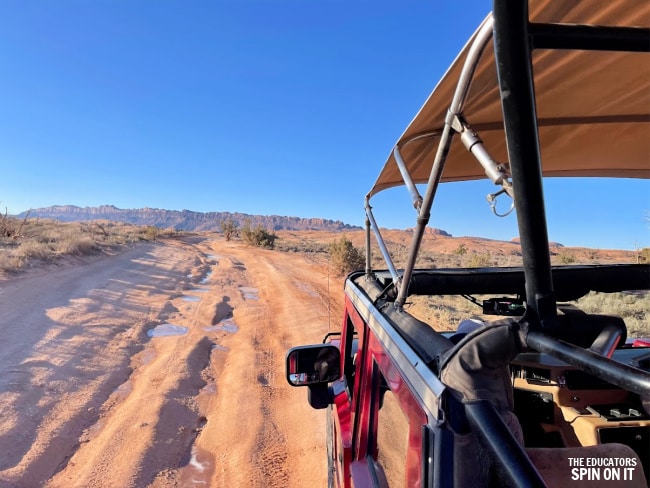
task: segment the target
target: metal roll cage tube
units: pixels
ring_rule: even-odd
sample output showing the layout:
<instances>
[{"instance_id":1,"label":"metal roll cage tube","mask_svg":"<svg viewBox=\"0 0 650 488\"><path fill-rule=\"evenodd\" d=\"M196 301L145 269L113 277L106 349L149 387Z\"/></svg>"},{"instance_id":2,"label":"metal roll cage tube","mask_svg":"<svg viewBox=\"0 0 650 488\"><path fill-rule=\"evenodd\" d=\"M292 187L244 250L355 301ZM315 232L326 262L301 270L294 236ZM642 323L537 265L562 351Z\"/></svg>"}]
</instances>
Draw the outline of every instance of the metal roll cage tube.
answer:
<instances>
[{"instance_id":1,"label":"metal roll cage tube","mask_svg":"<svg viewBox=\"0 0 650 488\"><path fill-rule=\"evenodd\" d=\"M510 186L503 168L490 157L479 138L460 117L464 102L468 94L474 71L484 49L492 36L492 19L488 18L479 29L466 58L440 139L424 197L420 195L403 162L399 145L395 146L393 153L404 182L411 196L414 207L418 210L417 223L409 252L407 263L401 277L397 272L375 221L369 201L370 195L366 196L366 213L371 225L367 229L367 233L372 228L383 256L393 277L394 287L399 291L394 306L400 310L406 299L408 288L421 242L430 217L430 212L448 152L455 132L459 132L465 145L486 170L486 174L497 184L502 184L508 193L511 194ZM421 139L438 135L438 131L417 135L403 143L402 147ZM367 246L367 271L369 267L371 249Z\"/></svg>"},{"instance_id":2,"label":"metal roll cage tube","mask_svg":"<svg viewBox=\"0 0 650 488\"><path fill-rule=\"evenodd\" d=\"M396 270L374 218L370 204L371 192L365 197L367 250L366 275L370 278L372 274L370 259L370 231L374 232L398 293L394 304L398 313L405 302L418 252L454 132L461 134L461 142L479 161L489 178L513 198L517 205L517 216L523 259L526 311L520 322L527 346L537 351L548 354L622 388L644 396L650 391L650 375L644 371L610 359L607 354L620 338L615 330L603 330L589 350L560 340L552 336L559 323L549 249L548 233L542 187L542 171L531 55L533 49L568 49L649 52L649 28L530 24L527 1L513 0L493 0L493 15L479 28L466 59L441 133L419 134L395 146L393 155L418 214L416 227L409 252L408 261L402 276ZM509 163L509 168L495 162L485 150L479 138L462 118L462 110L477 62L488 41L493 38ZM499 415L488 401L466 403L464 409L467 420L483 445L497 463L504 468L510 481L519 486L544 486L544 482L529 458L511 434ZM421 197L402 159L401 149L411 142L440 135L440 139L427 184L425 196Z\"/></svg>"},{"instance_id":3,"label":"metal roll cage tube","mask_svg":"<svg viewBox=\"0 0 650 488\"><path fill-rule=\"evenodd\" d=\"M366 222L366 274L369 279L372 275L371 256L371 247L370 230L372 229L376 237L380 251L389 269L394 283L399 283L401 278L394 265L372 212L372 208L369 201L371 195L367 195L365 200ZM399 148L396 144L393 153L403 179L411 195L414 208L419 211L423 200L416 187L403 161ZM415 141L427 138L434 138L439 132L430 132L417 135L403 144L405 146Z\"/></svg>"},{"instance_id":4,"label":"metal roll cage tube","mask_svg":"<svg viewBox=\"0 0 650 488\"><path fill-rule=\"evenodd\" d=\"M518 217L529 301L529 322L534 329L553 329L556 315L555 304L550 276L550 261L545 211L542 198L541 171L531 60L530 55L532 49L573 49L648 52L647 40L649 29L632 27L601 27L597 26L529 24L527 3L515 2L515 8L506 0L494 0L494 15L489 17L479 29L467 55L442 132L419 134L395 146L393 155L418 216L406 266L401 275L397 272L374 218L369 201L372 194L366 196L366 213L369 220L368 235L371 229L376 236L382 254L390 270L397 295L394 305L399 309L403 306L425 229L429 222L431 208L454 133L459 133L463 144L484 168L487 176L496 184L502 186L502 190L488 197L494 212L494 197L505 192L516 202L514 187L532 197L520 203ZM463 104L467 96L475 68L486 45L494 37L497 69L501 91L508 90L510 95L502 98L510 164L500 164L491 158L478 135L462 117ZM401 149L412 142L441 135L424 196L420 195L403 161ZM370 255L370 239L367 235L367 274L371 276ZM536 144L517 145L516 140L532 140ZM523 105L532 110L520 110Z\"/></svg>"},{"instance_id":5,"label":"metal roll cage tube","mask_svg":"<svg viewBox=\"0 0 650 488\"><path fill-rule=\"evenodd\" d=\"M399 145L394 146L393 153L395 160L400 171L401 175L408 190L411 195L413 206L415 209L419 211L422 205L423 199L413 181L404 163ZM434 138L439 132L431 132L429 133L421 134L407 141L404 145L405 146L413 142L426 138Z\"/></svg>"},{"instance_id":6,"label":"metal roll cage tube","mask_svg":"<svg viewBox=\"0 0 650 488\"><path fill-rule=\"evenodd\" d=\"M468 421L478 435L479 442L485 447L489 456L504 469L506 475L513 486L534 488L547 486L537 470L526 454L524 449L518 442L503 421L501 417L489 402L482 400L465 405L465 412Z\"/></svg>"},{"instance_id":7,"label":"metal roll cage tube","mask_svg":"<svg viewBox=\"0 0 650 488\"><path fill-rule=\"evenodd\" d=\"M454 134L452 127L453 122L456 116L462 113L462 107L468 92L476 65L485 47L492 36L492 22L489 18L480 28L466 58L452 102L450 106L427 185L423 201L417 219L417 223L403 276L399 285L399 292L395 301L395 308L401 309L407 297L409 284L415 264L416 259L426 226L429 222L430 212L437 189Z\"/></svg>"},{"instance_id":8,"label":"metal roll cage tube","mask_svg":"<svg viewBox=\"0 0 650 488\"><path fill-rule=\"evenodd\" d=\"M641 395L647 394L650 390L650 374L631 366L613 360L598 353L548 336L541 332L531 330L525 338L528 346L540 352L548 354L598 377L612 384Z\"/></svg>"},{"instance_id":9,"label":"metal roll cage tube","mask_svg":"<svg viewBox=\"0 0 650 488\"><path fill-rule=\"evenodd\" d=\"M370 264L371 256L371 250L369 245L370 241L369 236L370 228L372 228L374 232L381 252L387 264L390 273L395 283L399 280L399 274L395 268L387 248L377 226L374 216L372 212L372 208L369 203L369 197L367 196L365 201L366 219L366 242L367 246L366 257L366 274L369 279L371 276L371 262Z\"/></svg>"},{"instance_id":10,"label":"metal roll cage tube","mask_svg":"<svg viewBox=\"0 0 650 488\"><path fill-rule=\"evenodd\" d=\"M529 23L527 2L494 1L494 41L498 80L500 89L506 139L515 195L525 192L526 198L517 198L517 215L526 285L527 308L526 317L531 329L555 328L557 319L556 302L552 285L551 268L545 207L543 197L541 159L538 136L537 117L528 27Z\"/></svg>"}]
</instances>

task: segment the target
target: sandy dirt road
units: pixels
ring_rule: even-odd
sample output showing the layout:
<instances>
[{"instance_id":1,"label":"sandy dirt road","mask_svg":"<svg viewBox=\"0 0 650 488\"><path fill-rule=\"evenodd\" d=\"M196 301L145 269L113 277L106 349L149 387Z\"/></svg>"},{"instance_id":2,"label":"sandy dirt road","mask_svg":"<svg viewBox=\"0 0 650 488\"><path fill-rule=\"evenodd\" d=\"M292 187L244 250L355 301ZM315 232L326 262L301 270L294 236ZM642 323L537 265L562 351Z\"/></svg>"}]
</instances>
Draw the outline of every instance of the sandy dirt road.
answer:
<instances>
[{"instance_id":1,"label":"sandy dirt road","mask_svg":"<svg viewBox=\"0 0 650 488\"><path fill-rule=\"evenodd\" d=\"M206 236L141 245L114 256L100 258L84 264L33 271L24 276L0 282L0 410L0 487L224 487L293 487L326 486L325 413L308 407L305 389L288 387L284 375L284 355L291 345L319 342L328 329L338 330L342 303L342 287L333 284L330 298L327 268L301 255L252 248Z\"/></svg>"}]
</instances>

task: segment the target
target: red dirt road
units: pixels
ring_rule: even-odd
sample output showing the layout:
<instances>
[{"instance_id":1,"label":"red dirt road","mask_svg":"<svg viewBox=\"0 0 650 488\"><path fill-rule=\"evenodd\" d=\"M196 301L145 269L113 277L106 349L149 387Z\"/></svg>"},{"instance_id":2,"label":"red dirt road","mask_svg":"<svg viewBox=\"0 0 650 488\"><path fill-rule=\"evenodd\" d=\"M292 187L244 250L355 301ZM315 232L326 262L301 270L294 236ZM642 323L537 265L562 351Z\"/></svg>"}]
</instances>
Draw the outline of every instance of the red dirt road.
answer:
<instances>
[{"instance_id":1,"label":"red dirt road","mask_svg":"<svg viewBox=\"0 0 650 488\"><path fill-rule=\"evenodd\" d=\"M340 282L332 286L330 303L327 268L300 255L251 248L238 243L209 238L192 238L138 246L115 256L98 258L82 265L44 268L0 283L0 369L0 487L240 487L297 487L326 485L325 414L308 407L305 389L288 387L284 375L284 353L293 345L319 342L328 329L339 330L342 295ZM172 324L181 335L149 337L147 332L161 324Z\"/></svg>"}]
</instances>

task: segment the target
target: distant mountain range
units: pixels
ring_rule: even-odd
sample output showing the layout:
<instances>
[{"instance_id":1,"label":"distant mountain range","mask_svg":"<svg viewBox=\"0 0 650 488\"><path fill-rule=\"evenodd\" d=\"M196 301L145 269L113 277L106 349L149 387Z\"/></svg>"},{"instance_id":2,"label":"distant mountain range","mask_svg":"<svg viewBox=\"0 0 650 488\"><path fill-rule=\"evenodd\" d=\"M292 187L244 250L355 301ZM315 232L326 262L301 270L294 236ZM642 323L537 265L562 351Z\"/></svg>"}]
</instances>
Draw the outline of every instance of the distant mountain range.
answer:
<instances>
[{"instance_id":1,"label":"distant mountain range","mask_svg":"<svg viewBox=\"0 0 650 488\"><path fill-rule=\"evenodd\" d=\"M29 214L30 218L38 217L58 220L64 222L71 222L101 220L130 223L138 225L150 225L165 229L172 228L176 230L193 231L220 231L222 222L231 219L241 227L248 220L253 227L260 225L269 230L315 230L338 231L353 230L362 228L337 221L318 218L303 218L272 215L268 216L226 212L198 212L187 210L177 211L151 208L131 209L121 209L111 205L104 205L97 207L81 207L70 205L32 209ZM25 218L26 211L17 217Z\"/></svg>"}]
</instances>

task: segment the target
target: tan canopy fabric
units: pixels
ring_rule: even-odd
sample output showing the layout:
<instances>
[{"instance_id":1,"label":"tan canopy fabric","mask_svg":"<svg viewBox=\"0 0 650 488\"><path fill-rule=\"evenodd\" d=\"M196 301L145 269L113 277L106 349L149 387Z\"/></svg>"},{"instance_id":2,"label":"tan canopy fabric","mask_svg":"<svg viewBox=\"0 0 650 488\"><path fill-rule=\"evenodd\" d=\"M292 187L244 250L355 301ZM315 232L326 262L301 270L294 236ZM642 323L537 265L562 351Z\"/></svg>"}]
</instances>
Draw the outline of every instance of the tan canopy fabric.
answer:
<instances>
[{"instance_id":1,"label":"tan canopy fabric","mask_svg":"<svg viewBox=\"0 0 650 488\"><path fill-rule=\"evenodd\" d=\"M646 53L625 53L565 50L536 50L532 55L543 172L545 176L592 176L650 178L650 56ZM441 132L471 40L471 38L397 143L409 173L416 184L427 182L438 145L439 135L410 140L424 133ZM579 1L530 0L530 22L643 27L650 27L650 3L633 0L583 0ZM477 66L463 112L465 119L477 131L490 155L499 162L508 162L493 46L490 40ZM442 182L486 178L483 168L455 136L442 176ZM369 194L374 194L384 189L404 184L392 153Z\"/></svg>"}]
</instances>

